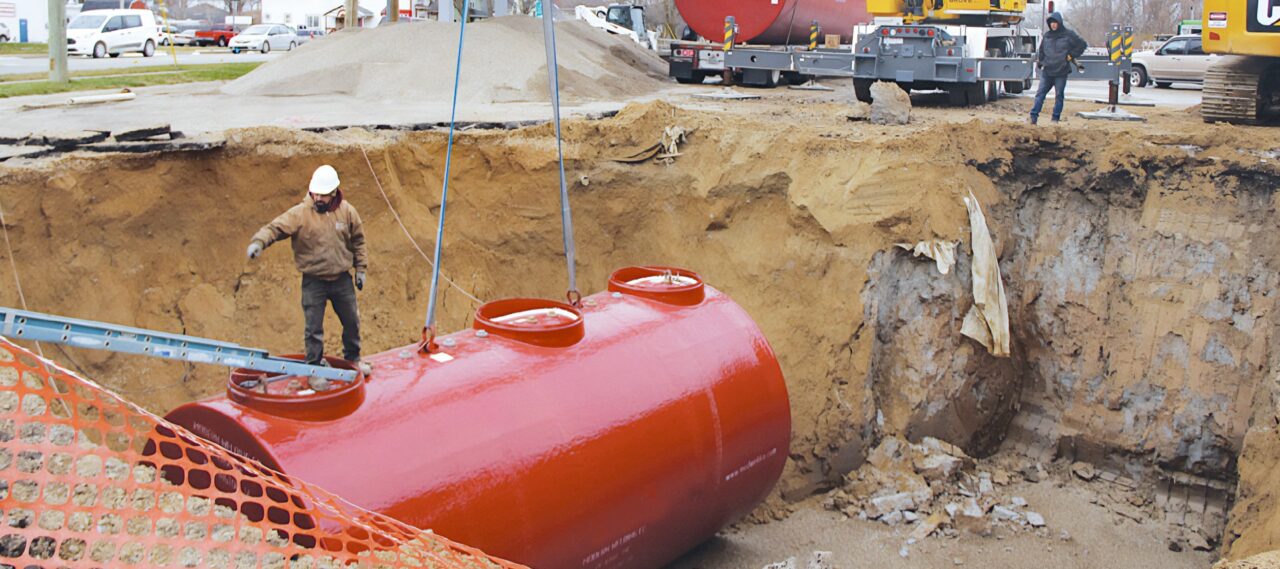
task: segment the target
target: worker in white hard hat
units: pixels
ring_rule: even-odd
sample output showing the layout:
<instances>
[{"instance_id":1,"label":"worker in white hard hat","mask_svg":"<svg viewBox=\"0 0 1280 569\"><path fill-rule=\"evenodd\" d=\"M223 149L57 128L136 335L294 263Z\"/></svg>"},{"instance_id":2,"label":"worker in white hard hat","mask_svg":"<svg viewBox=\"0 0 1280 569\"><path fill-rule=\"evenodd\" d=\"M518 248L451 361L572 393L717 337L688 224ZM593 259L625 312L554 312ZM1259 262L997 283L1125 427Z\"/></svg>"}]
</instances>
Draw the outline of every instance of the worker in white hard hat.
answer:
<instances>
[{"instance_id":1,"label":"worker in white hard hat","mask_svg":"<svg viewBox=\"0 0 1280 569\"><path fill-rule=\"evenodd\" d=\"M342 339L344 359L360 365L361 350L356 290L362 290L365 284L368 260L362 223L355 207L343 198L338 175L333 166L323 165L316 169L311 179L308 192L301 203L294 206L262 228L254 235L247 251L248 259L256 259L267 246L290 237L295 264L302 275L302 306L305 318L304 342L307 362L316 365L324 365L323 325L326 303L331 303L343 327Z\"/></svg>"}]
</instances>

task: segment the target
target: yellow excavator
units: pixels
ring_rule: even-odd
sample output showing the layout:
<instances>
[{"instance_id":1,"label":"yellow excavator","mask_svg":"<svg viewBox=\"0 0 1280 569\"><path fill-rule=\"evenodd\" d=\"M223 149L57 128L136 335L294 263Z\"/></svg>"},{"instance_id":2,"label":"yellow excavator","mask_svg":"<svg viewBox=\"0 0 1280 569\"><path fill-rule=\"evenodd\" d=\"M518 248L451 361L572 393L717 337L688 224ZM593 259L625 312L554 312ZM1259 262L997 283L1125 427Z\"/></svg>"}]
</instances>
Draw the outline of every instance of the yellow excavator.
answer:
<instances>
[{"instance_id":1,"label":"yellow excavator","mask_svg":"<svg viewBox=\"0 0 1280 569\"><path fill-rule=\"evenodd\" d=\"M1246 124L1262 124L1280 118L1280 0L1204 0L1202 42L1206 53L1226 55L1206 71L1204 82L1202 116L1206 122L1228 122Z\"/></svg>"},{"instance_id":2,"label":"yellow excavator","mask_svg":"<svg viewBox=\"0 0 1280 569\"><path fill-rule=\"evenodd\" d=\"M1027 0L867 0L867 7L870 14L877 17L902 17L906 23L927 23L990 26L988 25L1015 24L1022 21Z\"/></svg>"}]
</instances>

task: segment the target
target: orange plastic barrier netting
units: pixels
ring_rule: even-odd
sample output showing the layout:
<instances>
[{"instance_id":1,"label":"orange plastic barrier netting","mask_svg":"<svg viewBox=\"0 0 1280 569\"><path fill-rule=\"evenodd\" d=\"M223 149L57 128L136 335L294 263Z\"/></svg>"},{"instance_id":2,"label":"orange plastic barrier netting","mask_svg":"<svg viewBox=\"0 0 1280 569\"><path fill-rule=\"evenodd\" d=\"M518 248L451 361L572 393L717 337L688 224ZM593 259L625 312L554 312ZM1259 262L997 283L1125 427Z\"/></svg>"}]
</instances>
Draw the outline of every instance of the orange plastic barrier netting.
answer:
<instances>
[{"instance_id":1,"label":"orange plastic barrier netting","mask_svg":"<svg viewBox=\"0 0 1280 569\"><path fill-rule=\"evenodd\" d=\"M352 505L331 494L229 452L122 399L104 389L0 337L0 568L203 567L216 569L357 568L518 568L523 566L489 557L477 550Z\"/></svg>"}]
</instances>

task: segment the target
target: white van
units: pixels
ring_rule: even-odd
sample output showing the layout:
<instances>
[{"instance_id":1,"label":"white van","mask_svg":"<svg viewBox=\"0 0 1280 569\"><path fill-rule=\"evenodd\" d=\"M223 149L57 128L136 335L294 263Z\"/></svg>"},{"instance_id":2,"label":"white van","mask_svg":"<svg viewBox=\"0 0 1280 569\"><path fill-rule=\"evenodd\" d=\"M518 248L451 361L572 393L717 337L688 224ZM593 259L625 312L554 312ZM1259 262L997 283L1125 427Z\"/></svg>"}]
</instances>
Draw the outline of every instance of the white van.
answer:
<instances>
[{"instance_id":1,"label":"white van","mask_svg":"<svg viewBox=\"0 0 1280 569\"><path fill-rule=\"evenodd\" d=\"M107 56L116 57L127 52L141 52L146 58L154 55L160 31L153 13L148 10L126 9L112 9L108 10L93 10L80 13L67 26L68 55L90 55L95 58Z\"/></svg>"}]
</instances>

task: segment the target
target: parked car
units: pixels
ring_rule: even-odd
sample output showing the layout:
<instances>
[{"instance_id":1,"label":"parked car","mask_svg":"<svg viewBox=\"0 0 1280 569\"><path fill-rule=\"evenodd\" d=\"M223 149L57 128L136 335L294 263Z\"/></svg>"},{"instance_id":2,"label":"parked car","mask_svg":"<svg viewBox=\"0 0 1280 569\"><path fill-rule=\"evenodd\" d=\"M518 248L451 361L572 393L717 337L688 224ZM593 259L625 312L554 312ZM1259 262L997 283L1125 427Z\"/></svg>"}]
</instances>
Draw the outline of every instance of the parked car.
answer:
<instances>
[{"instance_id":1,"label":"parked car","mask_svg":"<svg viewBox=\"0 0 1280 569\"><path fill-rule=\"evenodd\" d=\"M174 44L178 46L194 46L198 45L197 31L209 29L209 25L202 25L183 30L176 34L173 38Z\"/></svg>"},{"instance_id":2,"label":"parked car","mask_svg":"<svg viewBox=\"0 0 1280 569\"><path fill-rule=\"evenodd\" d=\"M248 50L256 50L262 53L268 53L273 49L293 50L298 44L297 32L290 26L279 24L257 24L246 29L231 40L230 47L233 54Z\"/></svg>"},{"instance_id":3,"label":"parked car","mask_svg":"<svg viewBox=\"0 0 1280 569\"><path fill-rule=\"evenodd\" d=\"M11 41L12 35L8 27L4 23L0 23L0 43Z\"/></svg>"},{"instance_id":4,"label":"parked car","mask_svg":"<svg viewBox=\"0 0 1280 569\"><path fill-rule=\"evenodd\" d=\"M115 57L127 52L141 52L146 58L154 55L159 34L159 28L151 11L138 9L113 9L82 12L67 25L68 55L90 55L95 58L101 58L106 56Z\"/></svg>"},{"instance_id":5,"label":"parked car","mask_svg":"<svg viewBox=\"0 0 1280 569\"><path fill-rule=\"evenodd\" d=\"M325 36L325 32L321 29L305 28L301 28L297 29L298 45L309 42L313 39L317 39Z\"/></svg>"},{"instance_id":6,"label":"parked car","mask_svg":"<svg viewBox=\"0 0 1280 569\"><path fill-rule=\"evenodd\" d=\"M161 25L159 29L158 44L161 46L168 46L173 42L177 35L181 31L178 27L170 25Z\"/></svg>"},{"instance_id":7,"label":"parked car","mask_svg":"<svg viewBox=\"0 0 1280 569\"><path fill-rule=\"evenodd\" d=\"M1133 55L1133 72L1131 76L1131 84L1136 87L1145 86L1153 81L1157 87L1167 88L1174 82L1202 83L1205 73L1216 55L1206 54L1203 49L1201 37L1197 35L1183 35L1170 38L1155 50L1138 52Z\"/></svg>"},{"instance_id":8,"label":"parked car","mask_svg":"<svg viewBox=\"0 0 1280 569\"><path fill-rule=\"evenodd\" d=\"M227 47L232 39L239 33L235 26L228 24L217 24L201 30L197 31L195 35L195 45L202 46L208 46L215 45L219 47Z\"/></svg>"}]
</instances>

